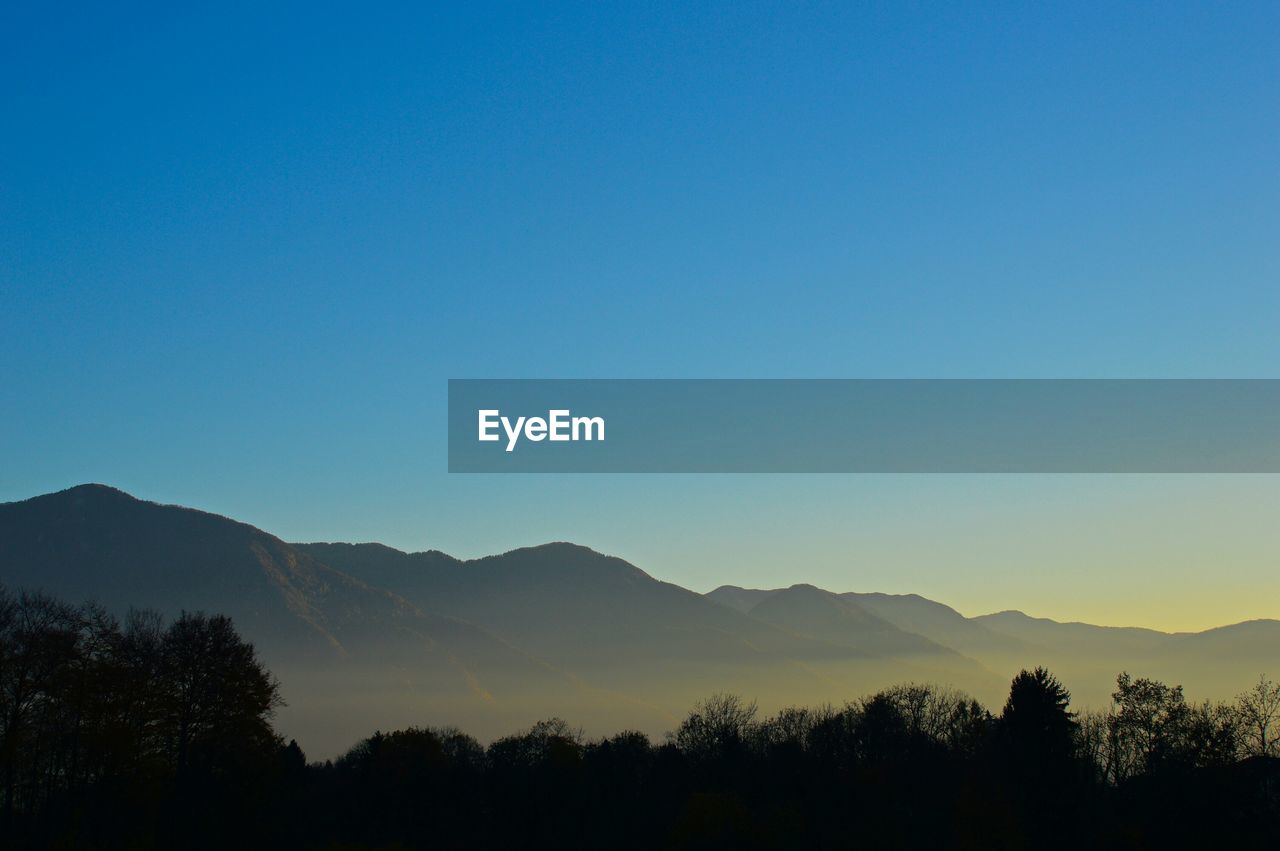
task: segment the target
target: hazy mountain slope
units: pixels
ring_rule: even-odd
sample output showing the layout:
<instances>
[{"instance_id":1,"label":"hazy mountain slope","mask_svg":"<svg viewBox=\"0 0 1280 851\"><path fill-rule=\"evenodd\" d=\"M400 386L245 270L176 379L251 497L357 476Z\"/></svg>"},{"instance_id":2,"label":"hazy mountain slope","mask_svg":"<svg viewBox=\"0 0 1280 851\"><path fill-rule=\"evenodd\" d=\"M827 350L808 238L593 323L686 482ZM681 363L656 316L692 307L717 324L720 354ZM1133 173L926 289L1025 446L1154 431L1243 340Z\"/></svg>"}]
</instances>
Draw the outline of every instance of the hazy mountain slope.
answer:
<instances>
[{"instance_id":1,"label":"hazy mountain slope","mask_svg":"<svg viewBox=\"0 0 1280 851\"><path fill-rule=\"evenodd\" d=\"M932 646L922 638L904 635L892 649L905 651L895 656L884 639L856 643L798 634L787 627L716 604L704 596L658 580L625 561L572 544L554 543L465 562L457 569L428 569L416 555L404 554L399 558L401 577L386 579L387 585L422 608L459 617L499 633L518 646L598 684L631 693L677 711L714 690L732 690L757 698L765 705L810 701L844 701L864 691L903 679L940 679L986 689L995 680L970 662ZM372 567L383 568L387 553L362 546L327 549L303 544L304 551L323 554L334 564L359 576ZM925 646L936 652L910 659L905 656ZM882 630L894 632L893 626L877 622Z\"/></svg>"},{"instance_id":2,"label":"hazy mountain slope","mask_svg":"<svg viewBox=\"0 0 1280 851\"><path fill-rule=\"evenodd\" d=\"M399 723L467 723L481 735L502 733L547 714L574 714L586 722L592 716L654 729L669 723L669 715L629 698L597 690L471 623L422 611L401 597L341 573L259 529L217 515L138 500L110 487L87 485L17 503L0 504L0 581L11 588L40 589L73 601L92 599L121 614L131 606L153 608L174 617L184 609L227 613L281 679L290 707L282 713L287 728L305 729L316 747L341 747L374 728ZM341 709L331 714L320 710L326 705Z\"/></svg>"},{"instance_id":3,"label":"hazy mountain slope","mask_svg":"<svg viewBox=\"0 0 1280 851\"><path fill-rule=\"evenodd\" d=\"M425 563L420 554L399 553L399 577L386 568L386 548L376 545L298 545L305 552L324 553L331 563L362 578L376 570L385 585L423 609L494 627L522 646L560 657L597 659L607 652L614 661L638 656L684 658L694 644L699 655L715 656L742 652L753 656L773 654L822 655L838 651L714 605L696 593L655 579L626 561L569 543L552 543L451 565L447 570Z\"/></svg>"},{"instance_id":4,"label":"hazy mountain slope","mask_svg":"<svg viewBox=\"0 0 1280 851\"><path fill-rule=\"evenodd\" d=\"M1002 702L1009 678L1021 669L1045 664L1061 675L1081 703L1105 706L1120 670L1165 678L1206 696L1229 697L1263 671L1280 670L1263 626L1244 633L1237 647L1229 627L1220 640L1181 638L1151 630L1058 623L1011 612L973 618L918 595L834 594L808 586L791 589L749 589L725 585L701 597L719 613L697 604L689 591L656 580L628 563L568 544L553 544L462 563L438 553L404 554L376 545L305 545L301 547L358 576L374 575L422 608L461 617L508 637L513 643L597 683L634 692L679 711L679 701L718 688L736 690L769 701L839 700L886 682L921 679L961 686L992 703ZM962 660L942 648L959 651Z\"/></svg>"},{"instance_id":5,"label":"hazy mountain slope","mask_svg":"<svg viewBox=\"0 0 1280 851\"><path fill-rule=\"evenodd\" d=\"M352 616L354 606L389 623L412 615L410 606L340 574L254 527L204 512L140 501L118 490L100 485L86 485L0 507L0 580L13 587L39 588L72 600L93 599L118 612L130 606L155 608L173 616L183 609L217 611L231 615L239 627L276 651L344 653L347 629L365 626Z\"/></svg>"},{"instance_id":6,"label":"hazy mountain slope","mask_svg":"<svg viewBox=\"0 0 1280 851\"><path fill-rule=\"evenodd\" d=\"M761 589L749 589L731 585L723 585L703 595L715 602L745 613L750 612L755 606L772 595L784 589L765 590Z\"/></svg>"},{"instance_id":7,"label":"hazy mountain slope","mask_svg":"<svg viewBox=\"0 0 1280 851\"><path fill-rule=\"evenodd\" d=\"M841 594L840 598L855 602L863 608L900 628L920 635L964 653L1001 651L1006 652L1016 650L1022 641L1012 636L1002 634L976 621L966 618L951 607L915 594L899 595L852 592Z\"/></svg>"},{"instance_id":8,"label":"hazy mountain slope","mask_svg":"<svg viewBox=\"0 0 1280 851\"><path fill-rule=\"evenodd\" d=\"M408 553L377 543L294 543L294 548L371 585L388 588L395 586L403 588L407 591L428 591L459 570L465 562L437 550Z\"/></svg>"},{"instance_id":9,"label":"hazy mountain slope","mask_svg":"<svg viewBox=\"0 0 1280 851\"><path fill-rule=\"evenodd\" d=\"M914 633L973 659L1005 681L1022 669L1044 664L1060 676L1072 691L1077 705L1108 706L1117 674L1123 671L1185 685L1189 695L1226 700L1245 688L1261 674L1280 672L1280 620L1258 620L1195 633L1172 634L1143 628L1098 626L1082 623L1063 623L1010 610L968 619L947 605L919 596L853 592L835 595L906 632ZM819 609L800 610L786 620L769 616L768 605L789 589L750 589L727 585L705 595L724 606L756 615L806 635L833 637ZM981 686L967 686L981 695Z\"/></svg>"},{"instance_id":10,"label":"hazy mountain slope","mask_svg":"<svg viewBox=\"0 0 1280 851\"><path fill-rule=\"evenodd\" d=\"M1171 640L1162 649L1166 652L1194 654L1217 658L1228 657L1246 662L1253 661L1273 662L1280 651L1280 619L1257 619L1194 633L1174 633Z\"/></svg>"},{"instance_id":11,"label":"hazy mountain slope","mask_svg":"<svg viewBox=\"0 0 1280 851\"><path fill-rule=\"evenodd\" d=\"M1107 706L1117 674L1121 671L1183 685L1192 698L1227 699L1244 690L1263 673L1275 677L1280 670L1280 620L1257 620L1194 633L1172 634L1144 628L1099 626L1076 622L1063 623L1011 610L977 617L972 620L1024 641L1023 648L999 656L1006 670L1031 664L1045 664L1055 671L1071 689L1078 705Z\"/></svg>"},{"instance_id":12,"label":"hazy mountain slope","mask_svg":"<svg viewBox=\"0 0 1280 851\"><path fill-rule=\"evenodd\" d=\"M939 655L956 656L955 652L923 637L900 629L889 622L866 611L855 603L832 593L807 584L798 584L769 595L748 611L751 616L803 635L877 654L900 656Z\"/></svg>"},{"instance_id":13,"label":"hazy mountain slope","mask_svg":"<svg viewBox=\"0 0 1280 851\"><path fill-rule=\"evenodd\" d=\"M833 595L857 607L858 611L874 616L903 631L921 636L936 644L964 653L971 651L1009 650L1018 647L1021 641L1010 636L1000 634L962 615L948 606L914 594L906 595L850 592ZM705 594L708 599L742 612L752 613L761 603L789 589L750 589L725 584Z\"/></svg>"},{"instance_id":14,"label":"hazy mountain slope","mask_svg":"<svg viewBox=\"0 0 1280 851\"><path fill-rule=\"evenodd\" d=\"M1012 610L974 617L973 621L994 631L1017 638L1030 644L1051 648L1091 653L1144 652L1156 649L1168 640L1170 634L1144 628L1098 626L1076 622L1059 622L1044 618L1031 617L1019 611Z\"/></svg>"},{"instance_id":15,"label":"hazy mountain slope","mask_svg":"<svg viewBox=\"0 0 1280 851\"><path fill-rule=\"evenodd\" d=\"M132 606L154 608L172 617L186 609L225 613L269 655L313 663L373 651L383 660L414 657L423 645L442 646L434 632L450 632L457 641L472 641L479 652L500 655L511 650L481 630L426 614L401 597L339 572L256 527L214 514L139 500L105 485L84 485L54 494L0 506L0 581L14 588L40 589L71 600L94 600L119 613Z\"/></svg>"}]
</instances>

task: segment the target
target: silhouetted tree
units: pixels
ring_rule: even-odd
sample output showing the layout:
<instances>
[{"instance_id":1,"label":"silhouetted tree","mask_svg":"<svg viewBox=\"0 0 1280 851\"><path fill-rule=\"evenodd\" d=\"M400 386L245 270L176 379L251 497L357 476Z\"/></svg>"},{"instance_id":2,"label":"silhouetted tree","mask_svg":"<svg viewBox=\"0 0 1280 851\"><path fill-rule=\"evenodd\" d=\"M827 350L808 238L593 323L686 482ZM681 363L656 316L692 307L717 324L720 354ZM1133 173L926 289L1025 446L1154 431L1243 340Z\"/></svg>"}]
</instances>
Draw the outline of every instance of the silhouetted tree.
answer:
<instances>
[{"instance_id":1,"label":"silhouetted tree","mask_svg":"<svg viewBox=\"0 0 1280 851\"><path fill-rule=\"evenodd\" d=\"M928 742L958 753L972 753L985 738L989 731L991 720L989 713L976 701L962 692L925 684L911 683L886 689L878 694L896 708L906 728L908 735L918 742Z\"/></svg>"},{"instance_id":2,"label":"silhouetted tree","mask_svg":"<svg viewBox=\"0 0 1280 851\"><path fill-rule=\"evenodd\" d=\"M23 799L34 805L42 787L42 758L54 744L57 728L55 717L62 712L70 688L73 668L77 661L84 619L74 607L39 593L20 592L16 597L0 588L0 759L3 763L4 816L6 825L11 825L15 809L24 804Z\"/></svg>"},{"instance_id":3,"label":"silhouetted tree","mask_svg":"<svg viewBox=\"0 0 1280 851\"><path fill-rule=\"evenodd\" d=\"M1092 710L1077 713L1076 720L1075 752L1080 759L1092 782L1099 783L1106 783L1112 775L1110 764L1109 727L1109 715L1103 711Z\"/></svg>"},{"instance_id":4,"label":"silhouetted tree","mask_svg":"<svg viewBox=\"0 0 1280 851\"><path fill-rule=\"evenodd\" d=\"M882 691L861 702L855 735L857 757L861 760L874 763L892 761L900 758L911 748L913 736L896 699Z\"/></svg>"},{"instance_id":5,"label":"silhouetted tree","mask_svg":"<svg viewBox=\"0 0 1280 851\"><path fill-rule=\"evenodd\" d=\"M674 733L673 742L680 750L694 759L704 760L743 752L752 734L752 726L758 708L754 701L749 702L736 695L718 693L699 703Z\"/></svg>"},{"instance_id":6,"label":"silhouetted tree","mask_svg":"<svg viewBox=\"0 0 1280 851\"><path fill-rule=\"evenodd\" d=\"M1060 764L1070 758L1074 751L1075 717L1069 710L1070 694L1059 680L1041 666L1031 671L1023 670L1012 680L1009 696L1000 717L1001 734L1021 759L1031 762Z\"/></svg>"},{"instance_id":7,"label":"silhouetted tree","mask_svg":"<svg viewBox=\"0 0 1280 851\"><path fill-rule=\"evenodd\" d=\"M1066 847L1079 843L1075 834L1080 825L1074 815L1085 773L1078 770L1076 751L1078 723L1070 708L1070 694L1060 681L1042 666L1031 670L1022 670L1012 679L1009 696L998 721L1000 768L1006 792L1022 813L1019 831L1033 847Z\"/></svg>"},{"instance_id":8,"label":"silhouetted tree","mask_svg":"<svg viewBox=\"0 0 1280 851\"><path fill-rule=\"evenodd\" d=\"M1256 756L1280 757L1280 733L1277 729L1280 725L1280 685L1270 681L1263 674L1252 689L1238 696L1236 703L1246 754Z\"/></svg>"},{"instance_id":9,"label":"silhouetted tree","mask_svg":"<svg viewBox=\"0 0 1280 851\"><path fill-rule=\"evenodd\" d=\"M835 713L830 706L813 709L802 707L787 707L756 725L754 730L756 747L766 756L788 752L794 755L803 754L814 746L813 735L814 729Z\"/></svg>"},{"instance_id":10,"label":"silhouetted tree","mask_svg":"<svg viewBox=\"0 0 1280 851\"><path fill-rule=\"evenodd\" d=\"M227 616L184 613L169 627L164 636L160 679L167 698L165 706L175 762L180 777L190 769L216 770L245 750L263 753L276 743L270 721L281 702L276 681L255 656L253 646L239 637Z\"/></svg>"},{"instance_id":11,"label":"silhouetted tree","mask_svg":"<svg viewBox=\"0 0 1280 851\"><path fill-rule=\"evenodd\" d=\"M209 845L219 843L219 829L236 823L211 817L221 805L235 805L244 821L251 799L262 800L263 785L272 781L279 744L269 720L278 702L277 685L224 616L185 615L165 630L155 613L131 612L123 625L97 605L73 606L38 593L10 594L0 589L0 775L5 837L37 846L80 842L111 846L123 829L121 813L138 812L142 800L151 843L192 845L194 836L204 835ZM173 823L163 831L151 816L165 810L173 795L205 807L203 827L196 830L191 807L171 808ZM198 767L199 781L191 784L192 766Z\"/></svg>"},{"instance_id":12,"label":"silhouetted tree","mask_svg":"<svg viewBox=\"0 0 1280 851\"><path fill-rule=\"evenodd\" d=\"M583 736L581 730L572 728L562 718L552 718L536 722L531 729L521 734L505 737L494 742L488 749L489 760L502 765L528 767L550 762L575 762L581 757Z\"/></svg>"},{"instance_id":13,"label":"silhouetted tree","mask_svg":"<svg viewBox=\"0 0 1280 851\"><path fill-rule=\"evenodd\" d=\"M1155 680L1131 677L1126 671L1117 677L1117 691L1113 694L1114 708L1109 718L1109 761L1113 782L1121 782L1142 773L1155 773L1226 764L1234 759L1239 747L1239 713L1232 708L1206 703L1194 706L1187 703L1181 686L1170 686Z\"/></svg>"}]
</instances>

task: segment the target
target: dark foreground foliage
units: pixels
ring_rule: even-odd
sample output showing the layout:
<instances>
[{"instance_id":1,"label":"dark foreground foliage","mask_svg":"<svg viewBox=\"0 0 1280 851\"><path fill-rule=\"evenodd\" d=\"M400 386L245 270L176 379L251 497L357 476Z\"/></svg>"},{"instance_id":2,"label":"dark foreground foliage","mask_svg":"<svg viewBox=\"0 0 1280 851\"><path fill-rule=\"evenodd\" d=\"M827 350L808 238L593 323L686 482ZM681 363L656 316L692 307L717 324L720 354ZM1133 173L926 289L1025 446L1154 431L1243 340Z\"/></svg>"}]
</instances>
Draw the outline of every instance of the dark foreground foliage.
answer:
<instances>
[{"instance_id":1,"label":"dark foreground foliage","mask_svg":"<svg viewBox=\"0 0 1280 851\"><path fill-rule=\"evenodd\" d=\"M1280 716L1280 688L1264 680L1230 705L1188 704L1179 688L1121 674L1110 712L1083 716L1070 712L1068 691L1046 670L1024 671L1013 680L1006 704L997 716L962 694L929 686L899 686L838 708L788 709L767 718L741 698L718 694L699 704L661 745L634 731L591 742L558 718L485 746L456 729L423 728L373 734L335 762L308 764L296 743L282 743L269 724L277 699L275 682L225 618L189 614L166 626L155 615L135 614L121 624L94 608L71 607L43 596L0 594L0 848L726 848L1280 848L1280 762L1275 735Z\"/></svg>"}]
</instances>

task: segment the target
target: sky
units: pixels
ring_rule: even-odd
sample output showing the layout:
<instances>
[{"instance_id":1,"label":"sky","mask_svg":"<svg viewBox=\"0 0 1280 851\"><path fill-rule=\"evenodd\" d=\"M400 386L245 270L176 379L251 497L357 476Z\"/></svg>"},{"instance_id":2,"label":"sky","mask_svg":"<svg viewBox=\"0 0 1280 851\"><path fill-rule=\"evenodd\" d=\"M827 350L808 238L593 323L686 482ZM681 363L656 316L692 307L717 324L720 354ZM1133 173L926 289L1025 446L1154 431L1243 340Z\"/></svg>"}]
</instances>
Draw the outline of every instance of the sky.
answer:
<instances>
[{"instance_id":1,"label":"sky","mask_svg":"<svg viewBox=\"0 0 1280 851\"><path fill-rule=\"evenodd\" d=\"M1192 629L1280 613L1280 479L1270 476L457 476L446 473L445 406L448 377L1280 377L1280 5L1264 4L564 4L550 9L483 4L265 4L61 6L16 2L0 12L0 502L92 481L237 517L290 540L368 540L471 557L550 540L572 540L627 558L656 576L703 592L723 583L923 593L971 615L1010 607L1060 619Z\"/></svg>"}]
</instances>

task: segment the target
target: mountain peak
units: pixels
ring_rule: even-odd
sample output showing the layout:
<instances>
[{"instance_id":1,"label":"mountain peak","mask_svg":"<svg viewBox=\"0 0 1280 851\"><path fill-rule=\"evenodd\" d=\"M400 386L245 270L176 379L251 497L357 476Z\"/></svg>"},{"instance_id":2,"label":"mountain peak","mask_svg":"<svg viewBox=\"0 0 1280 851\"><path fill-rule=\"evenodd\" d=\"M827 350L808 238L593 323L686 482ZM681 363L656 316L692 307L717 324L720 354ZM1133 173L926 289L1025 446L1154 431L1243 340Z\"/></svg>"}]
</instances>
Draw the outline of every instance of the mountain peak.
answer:
<instances>
[{"instance_id":1,"label":"mountain peak","mask_svg":"<svg viewBox=\"0 0 1280 851\"><path fill-rule=\"evenodd\" d=\"M500 555L470 560L465 563L469 569L495 569L529 575L553 575L567 581L598 581L604 578L635 580L653 580L650 576L639 568L618 557L604 554L585 546L561 541L510 550Z\"/></svg>"},{"instance_id":2,"label":"mountain peak","mask_svg":"<svg viewBox=\"0 0 1280 851\"><path fill-rule=\"evenodd\" d=\"M59 491L31 498L31 500L74 499L111 500L139 502L138 498L116 487L101 483L84 483Z\"/></svg>"},{"instance_id":3,"label":"mountain peak","mask_svg":"<svg viewBox=\"0 0 1280 851\"><path fill-rule=\"evenodd\" d=\"M504 556L528 555L569 557L593 557L610 558L605 555L586 546L565 541L554 541L541 544L521 547L505 552Z\"/></svg>"}]
</instances>

